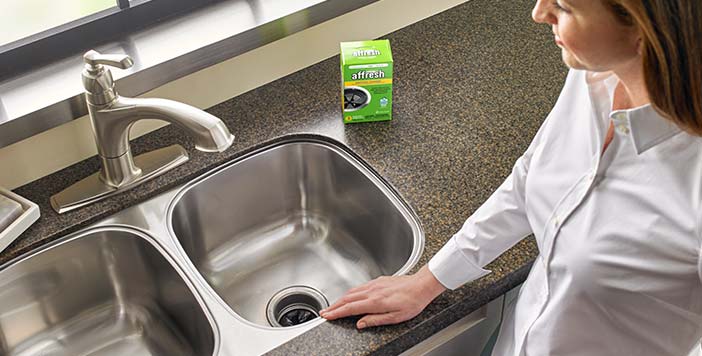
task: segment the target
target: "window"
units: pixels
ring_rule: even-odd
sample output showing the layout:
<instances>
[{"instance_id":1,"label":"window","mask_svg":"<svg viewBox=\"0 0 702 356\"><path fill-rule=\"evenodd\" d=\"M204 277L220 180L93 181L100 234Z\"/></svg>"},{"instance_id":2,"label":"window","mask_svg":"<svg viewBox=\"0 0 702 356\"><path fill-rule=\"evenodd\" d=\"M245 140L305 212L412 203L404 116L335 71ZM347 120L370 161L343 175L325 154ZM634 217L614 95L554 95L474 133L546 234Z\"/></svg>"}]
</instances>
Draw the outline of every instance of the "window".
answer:
<instances>
[{"instance_id":1,"label":"window","mask_svg":"<svg viewBox=\"0 0 702 356\"><path fill-rule=\"evenodd\" d=\"M221 0L0 0L0 77L0 81L28 70L68 56L81 53L100 44L113 40L170 16L190 11L194 9Z\"/></svg>"},{"instance_id":2,"label":"window","mask_svg":"<svg viewBox=\"0 0 702 356\"><path fill-rule=\"evenodd\" d=\"M0 45L5 45L32 35L96 13L116 6L115 0L61 0L57 1L51 0L3 0L3 17L8 17L0 22Z\"/></svg>"}]
</instances>

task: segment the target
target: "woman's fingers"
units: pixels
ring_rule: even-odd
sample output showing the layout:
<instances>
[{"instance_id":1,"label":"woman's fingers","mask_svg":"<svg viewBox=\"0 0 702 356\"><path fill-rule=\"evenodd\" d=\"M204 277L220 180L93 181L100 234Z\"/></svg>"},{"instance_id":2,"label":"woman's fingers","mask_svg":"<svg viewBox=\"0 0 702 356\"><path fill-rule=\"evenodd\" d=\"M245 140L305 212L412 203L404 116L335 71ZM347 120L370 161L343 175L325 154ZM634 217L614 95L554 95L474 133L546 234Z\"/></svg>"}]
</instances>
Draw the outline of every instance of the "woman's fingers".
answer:
<instances>
[{"instance_id":1,"label":"woman's fingers","mask_svg":"<svg viewBox=\"0 0 702 356\"><path fill-rule=\"evenodd\" d=\"M346 303L338 306L332 310L324 310L320 312L320 316L328 320L333 320L349 316L361 314L365 313L364 310L368 309L367 300L362 300L364 301L359 301L350 303Z\"/></svg>"},{"instance_id":2,"label":"woman's fingers","mask_svg":"<svg viewBox=\"0 0 702 356\"><path fill-rule=\"evenodd\" d=\"M356 324L358 329L363 329L368 327L372 327L399 323L407 320L407 318L402 318L402 314L399 312L388 312L390 313L376 314L370 314L365 316L359 320Z\"/></svg>"},{"instance_id":3,"label":"woman's fingers","mask_svg":"<svg viewBox=\"0 0 702 356\"><path fill-rule=\"evenodd\" d=\"M386 280L386 277L381 276L364 284L350 289L339 299L335 303L329 307L322 310L319 312L328 312L336 309L348 303L356 301L363 299L368 298L370 290L381 281Z\"/></svg>"},{"instance_id":4,"label":"woman's fingers","mask_svg":"<svg viewBox=\"0 0 702 356\"><path fill-rule=\"evenodd\" d=\"M319 314L324 318L330 320L356 315L374 313L384 313L389 310L384 310L384 305L377 299L371 299L367 298L357 301L344 304L332 310L325 310Z\"/></svg>"},{"instance_id":5,"label":"woman's fingers","mask_svg":"<svg viewBox=\"0 0 702 356\"><path fill-rule=\"evenodd\" d=\"M356 315L369 314L359 320L358 328L398 323L410 319L418 314L432 300L446 289L433 275L425 265L420 271L413 275L407 276L379 277L359 287L351 289L333 305L320 312L321 317L330 320Z\"/></svg>"},{"instance_id":6,"label":"woman's fingers","mask_svg":"<svg viewBox=\"0 0 702 356\"><path fill-rule=\"evenodd\" d=\"M349 291L332 305L320 311L320 313L329 312L334 310L346 304L357 301L365 299L368 297L368 294L362 291L353 293L354 292Z\"/></svg>"}]
</instances>

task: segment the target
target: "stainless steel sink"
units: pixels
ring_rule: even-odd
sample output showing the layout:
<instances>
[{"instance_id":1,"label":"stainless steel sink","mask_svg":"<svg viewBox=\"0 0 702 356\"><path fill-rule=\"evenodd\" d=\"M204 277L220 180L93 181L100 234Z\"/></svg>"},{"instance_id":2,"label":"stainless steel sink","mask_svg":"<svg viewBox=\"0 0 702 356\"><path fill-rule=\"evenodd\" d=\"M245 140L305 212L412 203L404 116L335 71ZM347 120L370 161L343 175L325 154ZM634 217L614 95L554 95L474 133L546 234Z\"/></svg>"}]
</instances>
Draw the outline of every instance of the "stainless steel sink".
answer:
<instances>
[{"instance_id":1,"label":"stainless steel sink","mask_svg":"<svg viewBox=\"0 0 702 356\"><path fill-rule=\"evenodd\" d=\"M16 356L23 355L127 355L131 356L162 355L214 355L215 339L211 325L203 309L188 285L162 253L140 233L122 228L91 230L46 247L11 263L0 270L0 354Z\"/></svg>"},{"instance_id":2,"label":"stainless steel sink","mask_svg":"<svg viewBox=\"0 0 702 356\"><path fill-rule=\"evenodd\" d=\"M338 146L319 141L297 141L274 145L208 174L187 185L174 200L171 217L172 229L186 254L214 290L236 314L260 326L278 326L279 319L292 316L283 326L295 325L314 318L318 309L340 297L347 289L379 276L406 272L419 258L423 244L419 223L393 190L354 155ZM289 287L304 287L308 290L290 291L292 296L280 302L299 306L276 305L269 303L276 293ZM316 292L324 297L308 297ZM299 312L305 313L305 318L300 319Z\"/></svg>"},{"instance_id":3,"label":"stainless steel sink","mask_svg":"<svg viewBox=\"0 0 702 356\"><path fill-rule=\"evenodd\" d=\"M318 309L338 298L346 289L380 275L405 274L418 262L425 239L416 216L390 185L344 145L332 139L315 135L287 136L214 169L197 178L107 218L74 235L69 236L0 267L0 355L86 355L210 355L225 356L260 355L325 322L315 314Z\"/></svg>"}]
</instances>

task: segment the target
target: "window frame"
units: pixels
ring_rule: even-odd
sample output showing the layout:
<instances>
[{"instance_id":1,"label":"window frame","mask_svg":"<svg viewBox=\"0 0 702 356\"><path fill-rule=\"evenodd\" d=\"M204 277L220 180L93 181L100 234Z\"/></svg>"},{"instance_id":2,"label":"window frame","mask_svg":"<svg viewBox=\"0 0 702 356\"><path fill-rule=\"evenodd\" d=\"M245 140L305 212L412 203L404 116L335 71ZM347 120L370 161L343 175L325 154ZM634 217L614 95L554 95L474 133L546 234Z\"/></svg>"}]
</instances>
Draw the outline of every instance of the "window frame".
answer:
<instances>
[{"instance_id":1,"label":"window frame","mask_svg":"<svg viewBox=\"0 0 702 356\"><path fill-rule=\"evenodd\" d=\"M20 74L49 63L58 59L86 51L99 45L122 37L126 34L133 32L170 17L221 1L215 0L115 0L115 6L64 24L0 46L0 81Z\"/></svg>"}]
</instances>

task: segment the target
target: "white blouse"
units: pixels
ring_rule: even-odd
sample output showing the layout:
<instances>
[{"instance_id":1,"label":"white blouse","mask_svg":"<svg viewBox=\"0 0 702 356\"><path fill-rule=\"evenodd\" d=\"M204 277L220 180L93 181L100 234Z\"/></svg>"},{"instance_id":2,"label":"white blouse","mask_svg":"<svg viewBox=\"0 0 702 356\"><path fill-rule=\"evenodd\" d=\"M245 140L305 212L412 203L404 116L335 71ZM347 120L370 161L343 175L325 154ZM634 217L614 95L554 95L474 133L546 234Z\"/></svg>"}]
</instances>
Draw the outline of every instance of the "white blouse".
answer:
<instances>
[{"instance_id":1,"label":"white blouse","mask_svg":"<svg viewBox=\"0 0 702 356\"><path fill-rule=\"evenodd\" d=\"M649 356L686 355L702 336L702 269L700 228L702 213L702 138L688 134L663 118L649 105L627 110L612 111L611 99L618 79L612 74L571 70L559 99L525 153L517 161L511 174L493 194L429 262L429 269L445 287L452 289L490 273L482 267L532 232L540 252L512 310L507 311L493 356ZM615 135L605 154L601 154L610 119L614 123Z\"/></svg>"}]
</instances>

